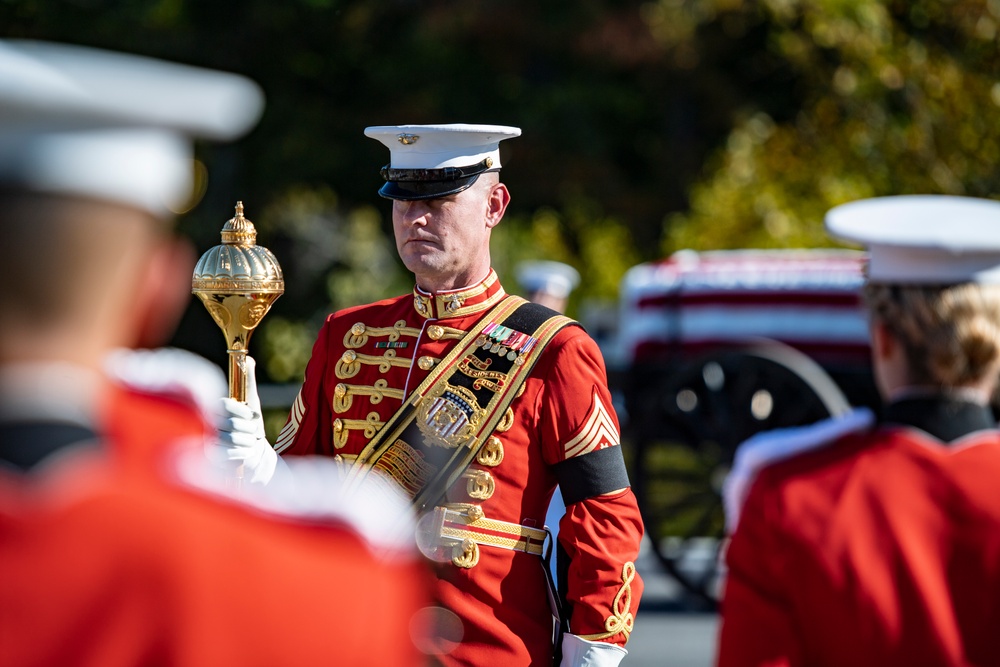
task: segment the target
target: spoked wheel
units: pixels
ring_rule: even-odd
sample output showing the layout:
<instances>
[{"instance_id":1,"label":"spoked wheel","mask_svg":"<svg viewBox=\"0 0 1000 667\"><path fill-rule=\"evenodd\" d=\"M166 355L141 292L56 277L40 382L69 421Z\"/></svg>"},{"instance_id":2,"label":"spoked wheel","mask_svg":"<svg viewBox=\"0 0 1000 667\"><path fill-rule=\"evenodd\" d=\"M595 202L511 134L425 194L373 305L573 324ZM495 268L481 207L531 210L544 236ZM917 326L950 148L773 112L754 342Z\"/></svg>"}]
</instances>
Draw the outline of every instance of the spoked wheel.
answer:
<instances>
[{"instance_id":1,"label":"spoked wheel","mask_svg":"<svg viewBox=\"0 0 1000 667\"><path fill-rule=\"evenodd\" d=\"M731 466L735 450L740 443L758 431L807 424L845 412L851 407L841 391L822 368L802 353L776 342L710 354L673 372L659 386L635 387L634 391L656 393L644 431L637 442L634 486L647 531L658 559L686 590L714 606L719 596L718 554L724 539L722 484Z\"/></svg>"}]
</instances>

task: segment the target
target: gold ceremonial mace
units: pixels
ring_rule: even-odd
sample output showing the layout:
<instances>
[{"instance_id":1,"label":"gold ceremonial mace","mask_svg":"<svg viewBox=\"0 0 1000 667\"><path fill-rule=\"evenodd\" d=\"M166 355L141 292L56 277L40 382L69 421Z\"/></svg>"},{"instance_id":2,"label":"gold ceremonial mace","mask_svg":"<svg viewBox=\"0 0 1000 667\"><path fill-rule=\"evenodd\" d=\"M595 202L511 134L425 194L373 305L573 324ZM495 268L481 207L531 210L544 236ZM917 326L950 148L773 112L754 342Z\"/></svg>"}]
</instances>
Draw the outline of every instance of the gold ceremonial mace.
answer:
<instances>
[{"instance_id":1,"label":"gold ceremonial mace","mask_svg":"<svg viewBox=\"0 0 1000 667\"><path fill-rule=\"evenodd\" d=\"M256 231L251 221L244 218L243 202L236 202L235 217L226 222L221 231L222 243L204 253L195 267L192 282L192 292L199 297L225 336L229 356L228 377L230 398L245 402L247 391L247 373L246 358L251 334L274 302L285 291L282 271L274 255L266 248L256 245Z\"/></svg>"}]
</instances>

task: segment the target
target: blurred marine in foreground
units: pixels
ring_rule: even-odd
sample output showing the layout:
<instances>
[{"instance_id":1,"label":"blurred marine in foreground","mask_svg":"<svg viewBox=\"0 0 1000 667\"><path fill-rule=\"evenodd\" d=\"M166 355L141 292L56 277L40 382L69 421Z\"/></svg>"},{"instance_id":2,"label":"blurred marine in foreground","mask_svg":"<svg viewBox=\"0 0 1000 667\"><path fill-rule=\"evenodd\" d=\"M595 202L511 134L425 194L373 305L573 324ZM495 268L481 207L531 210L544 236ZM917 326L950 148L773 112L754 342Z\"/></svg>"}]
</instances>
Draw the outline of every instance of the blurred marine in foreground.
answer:
<instances>
[{"instance_id":1,"label":"blurred marine in foreground","mask_svg":"<svg viewBox=\"0 0 1000 667\"><path fill-rule=\"evenodd\" d=\"M417 665L419 656L409 634L422 600L423 585L402 541L372 526L405 526L405 508L385 489L355 517L324 474L323 496L310 494L309 468L296 485L233 498L202 452L226 384L217 366L178 350L128 350L156 345L168 337L190 295L192 250L172 237L171 218L192 196L193 138L232 139L252 128L264 102L257 86L242 77L97 50L46 43L0 40L0 277L0 546L0 665L166 665Z\"/></svg>"},{"instance_id":2,"label":"blurred marine in foreground","mask_svg":"<svg viewBox=\"0 0 1000 667\"><path fill-rule=\"evenodd\" d=\"M734 532L728 550L719 657L720 666L791 666L998 665L996 630L1000 625L1000 498L1000 435L990 405L1000 371L1000 202L947 196L901 196L858 201L831 210L826 225L832 235L869 246L869 263L865 296L870 318L874 374L885 405L877 421L864 409L813 426L761 434L742 444L726 488L727 520Z\"/></svg>"}]
</instances>

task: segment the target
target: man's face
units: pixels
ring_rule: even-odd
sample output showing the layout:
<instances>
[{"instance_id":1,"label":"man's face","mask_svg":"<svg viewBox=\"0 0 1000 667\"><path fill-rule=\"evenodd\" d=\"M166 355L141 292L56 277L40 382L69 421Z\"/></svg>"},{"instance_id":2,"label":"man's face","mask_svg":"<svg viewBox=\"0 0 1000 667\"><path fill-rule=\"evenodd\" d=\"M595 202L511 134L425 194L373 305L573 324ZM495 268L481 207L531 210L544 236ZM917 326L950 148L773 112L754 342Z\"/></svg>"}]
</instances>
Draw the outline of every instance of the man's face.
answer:
<instances>
[{"instance_id":1,"label":"man's face","mask_svg":"<svg viewBox=\"0 0 1000 667\"><path fill-rule=\"evenodd\" d=\"M464 287L484 278L490 268L489 247L490 233L502 214L502 208L496 216L494 190L497 186L496 181L481 177L473 186L459 193L435 199L393 202L392 218L397 250L404 264L417 278L418 284L425 289L440 290Z\"/></svg>"}]
</instances>

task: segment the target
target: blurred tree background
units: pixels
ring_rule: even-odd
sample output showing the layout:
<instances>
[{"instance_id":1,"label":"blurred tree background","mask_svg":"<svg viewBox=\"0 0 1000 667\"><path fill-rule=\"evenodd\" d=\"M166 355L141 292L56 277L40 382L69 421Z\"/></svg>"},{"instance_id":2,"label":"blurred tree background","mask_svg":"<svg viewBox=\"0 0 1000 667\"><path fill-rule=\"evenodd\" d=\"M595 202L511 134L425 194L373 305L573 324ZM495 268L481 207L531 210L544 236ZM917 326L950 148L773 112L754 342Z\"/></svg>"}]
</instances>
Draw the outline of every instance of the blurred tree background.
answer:
<instances>
[{"instance_id":1,"label":"blurred tree background","mask_svg":"<svg viewBox=\"0 0 1000 667\"><path fill-rule=\"evenodd\" d=\"M494 264L510 290L517 291L512 267L521 259L546 258L569 262L585 276L569 312L582 317L584 303L613 303L625 269L682 248L801 247L829 245L821 224L827 208L858 197L923 192L1000 197L1000 51L1000 0L584 0L568 1L266 0L0 0L0 34L6 37L48 39L121 50L247 74L262 85L268 99L264 118L251 135L234 144L199 147L209 177L202 199L180 222L200 253L219 242L218 233L238 198L286 272L287 289L251 343L272 381L298 381L322 318L333 309L407 291L412 282L394 255L388 204L376 195L386 149L361 133L368 124L457 122L509 124L522 127L523 137L504 143L504 177L514 196L507 218L495 235ZM222 362L222 340L200 304L193 303L174 342Z\"/></svg>"}]
</instances>

